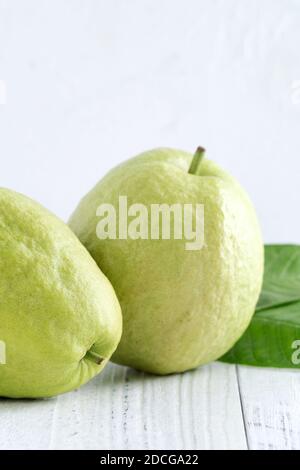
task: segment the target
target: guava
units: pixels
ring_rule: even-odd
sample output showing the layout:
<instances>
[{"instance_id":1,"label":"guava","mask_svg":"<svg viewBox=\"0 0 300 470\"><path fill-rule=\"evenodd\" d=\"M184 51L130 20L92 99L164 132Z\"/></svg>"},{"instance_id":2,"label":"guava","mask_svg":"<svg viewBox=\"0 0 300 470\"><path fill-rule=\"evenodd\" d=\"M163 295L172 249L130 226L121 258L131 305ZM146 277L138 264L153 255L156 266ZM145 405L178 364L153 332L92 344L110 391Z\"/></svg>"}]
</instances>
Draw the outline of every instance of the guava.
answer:
<instances>
[{"instance_id":1,"label":"guava","mask_svg":"<svg viewBox=\"0 0 300 470\"><path fill-rule=\"evenodd\" d=\"M194 156L181 150L159 148L144 153L120 165L111 171L84 197L70 219L69 225L110 280L115 289L121 305L124 325L122 338L112 358L115 362L153 373L166 374L185 371L217 359L229 350L245 331L252 317L261 288L263 273L263 244L259 225L255 211L247 195L236 180L213 162L205 158L203 149L199 148ZM102 212L99 208L103 203L118 208L120 196L127 197L129 223L138 224L132 216L141 204L151 211L151 205L187 205L190 217L196 224L196 204L204 207L204 238L200 249L187 249L187 240L175 238L175 225L171 231L171 239L145 237L147 231L140 227L136 234L128 229L128 236L109 236L109 229L103 237L99 236L99 216Z\"/></svg>"},{"instance_id":2,"label":"guava","mask_svg":"<svg viewBox=\"0 0 300 470\"><path fill-rule=\"evenodd\" d=\"M0 189L0 339L2 347L2 359L0 363L0 396L19 398L50 397L79 387L101 371L117 347L121 334L122 322L120 306L113 288L87 251L66 224L31 199L8 189Z\"/></svg>"}]
</instances>

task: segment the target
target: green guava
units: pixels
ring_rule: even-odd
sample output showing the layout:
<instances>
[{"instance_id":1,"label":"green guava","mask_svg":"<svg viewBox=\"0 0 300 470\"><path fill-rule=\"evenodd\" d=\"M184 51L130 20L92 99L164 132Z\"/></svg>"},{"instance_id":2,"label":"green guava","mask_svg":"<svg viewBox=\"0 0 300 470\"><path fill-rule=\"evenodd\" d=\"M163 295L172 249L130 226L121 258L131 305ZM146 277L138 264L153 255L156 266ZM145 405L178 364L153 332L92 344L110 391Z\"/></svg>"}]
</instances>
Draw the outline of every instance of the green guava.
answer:
<instances>
[{"instance_id":1,"label":"green guava","mask_svg":"<svg viewBox=\"0 0 300 470\"><path fill-rule=\"evenodd\" d=\"M0 364L0 396L19 398L24 397L48 397L69 391L83 384L101 371L117 347L121 334L122 323L120 306L112 286L86 250L72 232L69 227L37 203L22 195L7 189L0 189L0 320L1 359Z\"/></svg>"},{"instance_id":2,"label":"green guava","mask_svg":"<svg viewBox=\"0 0 300 470\"><path fill-rule=\"evenodd\" d=\"M263 273L263 245L259 226L255 211L248 197L236 180L211 161L203 158L203 149L199 148L194 157L188 153L178 150L160 148L146 152L120 165L111 171L84 197L70 219L69 225L85 246L114 286L122 308L123 318L123 334L119 345L111 360L115 362L153 373L164 374L184 371L217 359L229 350L245 331L252 317L261 288ZM195 225L196 212L195 205L202 204L204 208L204 238L201 249L187 249L187 240L176 238L174 224L170 239L147 237L147 230L141 226L135 233L131 224L136 228L145 217L132 218L139 206L143 204L151 215L151 205L186 205ZM118 208L120 196L127 197L128 209L128 236L118 236L121 221L117 220L116 238L109 236L114 230L108 226L106 236L99 236L99 207L104 204Z\"/></svg>"}]
</instances>

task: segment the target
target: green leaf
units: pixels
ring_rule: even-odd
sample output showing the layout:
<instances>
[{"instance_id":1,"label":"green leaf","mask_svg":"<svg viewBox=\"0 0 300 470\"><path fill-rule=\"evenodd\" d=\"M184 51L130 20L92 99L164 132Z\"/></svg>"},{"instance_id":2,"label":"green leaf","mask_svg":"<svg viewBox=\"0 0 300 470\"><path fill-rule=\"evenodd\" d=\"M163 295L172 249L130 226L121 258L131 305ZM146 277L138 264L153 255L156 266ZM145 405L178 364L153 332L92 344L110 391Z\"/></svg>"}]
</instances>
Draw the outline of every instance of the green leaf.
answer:
<instances>
[{"instance_id":1,"label":"green leaf","mask_svg":"<svg viewBox=\"0 0 300 470\"><path fill-rule=\"evenodd\" d=\"M219 360L225 362L259 366L294 368L300 368L300 245L266 245L265 250L265 268L263 285L261 294L256 308L256 312L249 327L241 338L229 352Z\"/></svg>"},{"instance_id":2,"label":"green leaf","mask_svg":"<svg viewBox=\"0 0 300 470\"><path fill-rule=\"evenodd\" d=\"M296 301L300 301L300 246L296 245L265 245L265 267L263 287L256 309L256 311L260 311L266 308L274 307Z\"/></svg>"}]
</instances>

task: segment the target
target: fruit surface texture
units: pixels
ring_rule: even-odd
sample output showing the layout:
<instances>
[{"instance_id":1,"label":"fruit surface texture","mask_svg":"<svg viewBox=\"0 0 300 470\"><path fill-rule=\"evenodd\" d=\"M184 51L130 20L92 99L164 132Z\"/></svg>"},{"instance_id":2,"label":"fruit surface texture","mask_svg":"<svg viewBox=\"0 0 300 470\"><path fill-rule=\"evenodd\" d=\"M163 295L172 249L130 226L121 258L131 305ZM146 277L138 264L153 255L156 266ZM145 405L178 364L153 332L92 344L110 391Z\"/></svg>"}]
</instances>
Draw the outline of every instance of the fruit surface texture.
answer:
<instances>
[{"instance_id":1,"label":"fruit surface texture","mask_svg":"<svg viewBox=\"0 0 300 470\"><path fill-rule=\"evenodd\" d=\"M71 217L69 224L114 286L122 308L124 325L121 341L113 357L113 361L156 374L165 374L185 371L217 359L230 349L246 329L252 317L262 284L263 268L263 245L259 226L255 211L247 195L236 180L210 160L204 158L195 173L193 155L179 150L161 148L149 151L131 159L112 170L84 197ZM110 239L100 239L97 235L97 209L102 203L111 204L117 208L120 196L127 196L128 205L143 204L150 210L151 204L202 204L204 208L204 246L198 250L186 250L186 239L140 239ZM188 172L193 166L193 173Z\"/></svg>"},{"instance_id":2,"label":"fruit surface texture","mask_svg":"<svg viewBox=\"0 0 300 470\"><path fill-rule=\"evenodd\" d=\"M0 267L1 271L0 284L0 338L2 346L5 345L5 358L0 365L0 396L19 398L27 397L32 398L53 396L79 387L101 371L116 348L121 335L122 322L120 306L112 286L86 250L72 232L69 227L37 203L22 195L7 189L0 189Z\"/></svg>"}]
</instances>

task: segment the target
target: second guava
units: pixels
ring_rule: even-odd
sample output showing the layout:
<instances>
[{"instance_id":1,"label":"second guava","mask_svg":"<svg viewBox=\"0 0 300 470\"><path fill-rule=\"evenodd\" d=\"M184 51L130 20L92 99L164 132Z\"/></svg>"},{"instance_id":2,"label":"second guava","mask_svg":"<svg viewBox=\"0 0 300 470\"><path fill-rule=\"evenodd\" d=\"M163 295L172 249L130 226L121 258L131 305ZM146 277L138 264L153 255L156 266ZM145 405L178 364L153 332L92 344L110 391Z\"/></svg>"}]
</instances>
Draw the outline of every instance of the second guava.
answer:
<instances>
[{"instance_id":1,"label":"second guava","mask_svg":"<svg viewBox=\"0 0 300 470\"><path fill-rule=\"evenodd\" d=\"M179 150L161 148L146 152L120 165L111 171L83 198L70 220L69 225L91 254L111 282L118 296L123 312L123 335L120 343L112 358L115 362L153 373L164 374L184 371L217 359L229 350L245 331L253 315L261 287L263 272L263 245L259 226L255 211L247 195L235 179L210 160L203 158L203 152L200 147L194 156ZM151 207L164 204L171 208L176 204L183 209L187 207L187 218L191 217L195 230L196 224L196 206L203 205L204 225L203 239L199 246L188 244L186 237L178 237L174 214L170 209L170 238L161 236L157 240L155 227L151 236ZM116 209L116 232L113 238L113 227L107 227L107 233L99 233L103 204ZM128 232L122 227L122 237L118 236L121 221L118 213L120 197L126 198L128 209L127 217ZM146 220L137 211L143 205L148 212L148 228L140 225ZM106 214L108 225L113 222L112 214Z\"/></svg>"}]
</instances>

